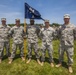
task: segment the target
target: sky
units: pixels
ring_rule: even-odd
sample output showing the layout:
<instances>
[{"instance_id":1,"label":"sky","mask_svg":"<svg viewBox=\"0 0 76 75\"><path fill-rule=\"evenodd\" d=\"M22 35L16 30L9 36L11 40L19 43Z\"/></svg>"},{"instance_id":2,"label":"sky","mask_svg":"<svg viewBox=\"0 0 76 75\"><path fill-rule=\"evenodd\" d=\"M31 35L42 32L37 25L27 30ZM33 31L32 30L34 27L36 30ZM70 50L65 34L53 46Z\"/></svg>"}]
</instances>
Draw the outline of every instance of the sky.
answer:
<instances>
[{"instance_id":1,"label":"sky","mask_svg":"<svg viewBox=\"0 0 76 75\"><path fill-rule=\"evenodd\" d=\"M18 18L21 20L21 23L24 23L24 13L25 15L24 10L25 12L24 7L24 3L26 2L27 3L32 7L39 11L42 17L42 18L47 19L49 20L52 25L52 23L56 23L63 24L64 23L63 18L64 14L70 14L70 18L71 22L72 23L76 25L76 0L0 0L0 21L2 17L3 18L6 18L7 20L7 24L11 24L15 23L15 19ZM44 23L43 20L36 20L35 23ZM29 23L29 19L26 19L26 22ZM1 21L0 23L1 25Z\"/></svg>"}]
</instances>

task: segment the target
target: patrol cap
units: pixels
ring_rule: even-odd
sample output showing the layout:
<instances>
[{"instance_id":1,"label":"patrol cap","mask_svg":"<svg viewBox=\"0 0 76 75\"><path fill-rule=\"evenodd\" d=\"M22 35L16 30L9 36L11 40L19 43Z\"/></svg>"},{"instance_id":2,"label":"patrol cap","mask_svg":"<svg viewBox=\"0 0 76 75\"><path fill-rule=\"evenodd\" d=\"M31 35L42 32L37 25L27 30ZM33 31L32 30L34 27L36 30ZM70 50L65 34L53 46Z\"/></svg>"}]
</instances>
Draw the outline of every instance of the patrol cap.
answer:
<instances>
[{"instance_id":1,"label":"patrol cap","mask_svg":"<svg viewBox=\"0 0 76 75\"><path fill-rule=\"evenodd\" d=\"M70 18L70 15L69 14L65 14L64 17L65 18Z\"/></svg>"},{"instance_id":2,"label":"patrol cap","mask_svg":"<svg viewBox=\"0 0 76 75\"><path fill-rule=\"evenodd\" d=\"M30 19L30 21L34 21L34 19Z\"/></svg>"},{"instance_id":3,"label":"patrol cap","mask_svg":"<svg viewBox=\"0 0 76 75\"><path fill-rule=\"evenodd\" d=\"M20 21L20 19L15 19L15 21Z\"/></svg>"},{"instance_id":4,"label":"patrol cap","mask_svg":"<svg viewBox=\"0 0 76 75\"><path fill-rule=\"evenodd\" d=\"M49 20L44 20L44 22L49 22Z\"/></svg>"},{"instance_id":5,"label":"patrol cap","mask_svg":"<svg viewBox=\"0 0 76 75\"><path fill-rule=\"evenodd\" d=\"M1 18L1 21L6 21L6 18Z\"/></svg>"}]
</instances>

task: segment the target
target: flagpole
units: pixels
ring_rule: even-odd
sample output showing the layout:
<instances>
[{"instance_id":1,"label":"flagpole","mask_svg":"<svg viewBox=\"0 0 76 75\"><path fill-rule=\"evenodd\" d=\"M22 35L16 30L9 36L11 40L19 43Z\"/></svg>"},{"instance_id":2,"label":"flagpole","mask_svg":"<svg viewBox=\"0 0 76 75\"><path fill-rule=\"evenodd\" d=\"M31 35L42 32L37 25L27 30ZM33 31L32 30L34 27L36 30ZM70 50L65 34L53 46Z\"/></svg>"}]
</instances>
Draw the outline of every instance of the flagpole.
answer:
<instances>
[{"instance_id":1,"label":"flagpole","mask_svg":"<svg viewBox=\"0 0 76 75\"><path fill-rule=\"evenodd\" d=\"M26 58L26 39L24 39L24 48L25 60ZM26 32L26 19L24 17L24 32Z\"/></svg>"}]
</instances>

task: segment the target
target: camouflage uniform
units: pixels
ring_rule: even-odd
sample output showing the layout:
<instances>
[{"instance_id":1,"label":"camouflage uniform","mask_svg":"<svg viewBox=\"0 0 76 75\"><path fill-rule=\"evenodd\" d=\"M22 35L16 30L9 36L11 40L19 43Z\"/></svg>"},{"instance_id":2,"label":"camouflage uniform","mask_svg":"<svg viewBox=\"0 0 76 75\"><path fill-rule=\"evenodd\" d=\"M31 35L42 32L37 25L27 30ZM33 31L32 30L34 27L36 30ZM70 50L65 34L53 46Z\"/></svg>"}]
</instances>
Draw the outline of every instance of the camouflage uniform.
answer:
<instances>
[{"instance_id":1,"label":"camouflage uniform","mask_svg":"<svg viewBox=\"0 0 76 75\"><path fill-rule=\"evenodd\" d=\"M54 35L55 32L53 28L51 27L47 28L44 28L40 33L40 37L42 40L42 58L41 59L43 63L45 60L45 56L46 48L48 50L49 58L50 58L50 62L53 62L53 51L52 42Z\"/></svg>"},{"instance_id":2,"label":"camouflage uniform","mask_svg":"<svg viewBox=\"0 0 76 75\"><path fill-rule=\"evenodd\" d=\"M15 27L11 28L10 33L12 35L13 39L12 49L11 58L14 58L16 53L16 49L18 45L19 46L20 52L20 56L23 57L24 56L23 49L24 51L23 42L24 32L24 28L22 26L16 27L18 26L13 26Z\"/></svg>"},{"instance_id":3,"label":"camouflage uniform","mask_svg":"<svg viewBox=\"0 0 76 75\"><path fill-rule=\"evenodd\" d=\"M1 25L0 26L0 58L4 57L3 56L4 51L3 51L5 46L6 50L6 53L9 58L10 55L10 51L8 50L10 50L9 37L9 33L10 27L6 25L5 26Z\"/></svg>"},{"instance_id":4,"label":"camouflage uniform","mask_svg":"<svg viewBox=\"0 0 76 75\"><path fill-rule=\"evenodd\" d=\"M58 36L60 36L60 43L59 56L59 62L61 63L63 60L64 51L66 51L68 59L68 64L71 65L72 65L73 61L73 57L72 59L74 52L74 47L73 49L74 42L73 44L74 38L75 33L76 35L75 26L73 24L69 23L68 25L63 24L59 29L58 32Z\"/></svg>"},{"instance_id":5,"label":"camouflage uniform","mask_svg":"<svg viewBox=\"0 0 76 75\"><path fill-rule=\"evenodd\" d=\"M40 55L39 57L38 50L38 39L39 31L40 31L38 27L34 25L29 25L28 27L27 25L26 33L28 44L28 58L30 59L32 56L32 50L34 47L34 51L37 59L39 59Z\"/></svg>"}]
</instances>

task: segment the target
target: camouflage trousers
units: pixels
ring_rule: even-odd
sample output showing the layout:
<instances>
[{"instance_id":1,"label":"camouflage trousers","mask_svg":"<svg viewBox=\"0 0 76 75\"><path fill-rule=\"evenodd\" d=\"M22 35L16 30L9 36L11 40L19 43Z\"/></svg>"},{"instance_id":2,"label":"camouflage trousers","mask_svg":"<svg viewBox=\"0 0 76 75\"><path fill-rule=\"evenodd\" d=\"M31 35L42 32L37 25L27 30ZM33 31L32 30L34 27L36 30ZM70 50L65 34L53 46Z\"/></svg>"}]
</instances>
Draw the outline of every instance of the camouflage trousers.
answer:
<instances>
[{"instance_id":1,"label":"camouflage trousers","mask_svg":"<svg viewBox=\"0 0 76 75\"><path fill-rule=\"evenodd\" d=\"M4 53L4 47L6 50L6 54L9 58L10 56L10 46L9 42L0 42L0 58L2 58Z\"/></svg>"},{"instance_id":2,"label":"camouflage trousers","mask_svg":"<svg viewBox=\"0 0 76 75\"><path fill-rule=\"evenodd\" d=\"M49 57L49 61L52 62L53 62L53 49L52 44L48 45L46 43L42 43L42 54L41 61L44 62L45 60L45 59L46 50L48 50Z\"/></svg>"},{"instance_id":3,"label":"camouflage trousers","mask_svg":"<svg viewBox=\"0 0 76 75\"><path fill-rule=\"evenodd\" d=\"M73 46L65 46L61 45L63 46L60 45L59 54L59 62L62 63L64 54L64 52L66 52L68 60L68 65L72 65L73 63L73 57L74 51L73 53L74 49Z\"/></svg>"},{"instance_id":4,"label":"camouflage trousers","mask_svg":"<svg viewBox=\"0 0 76 75\"><path fill-rule=\"evenodd\" d=\"M28 43L28 58L31 58L32 56L32 49L34 49L35 55L38 60L40 58L39 54L38 43Z\"/></svg>"},{"instance_id":5,"label":"camouflage trousers","mask_svg":"<svg viewBox=\"0 0 76 75\"><path fill-rule=\"evenodd\" d=\"M9 57L13 59L14 58L16 54L17 46L19 46L20 54L21 57L24 57L24 46L22 42L22 44L18 44L14 43L12 45L12 50L11 57Z\"/></svg>"}]
</instances>

